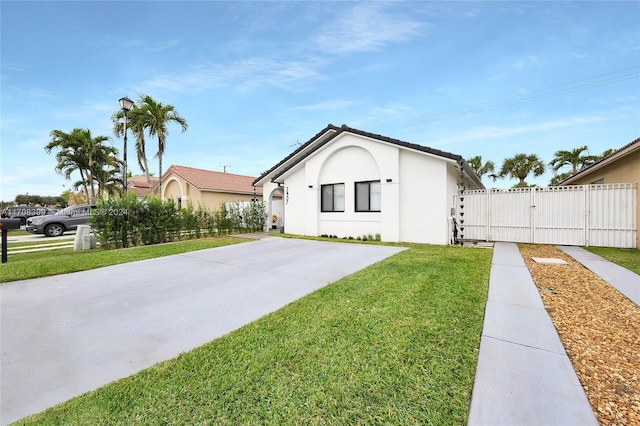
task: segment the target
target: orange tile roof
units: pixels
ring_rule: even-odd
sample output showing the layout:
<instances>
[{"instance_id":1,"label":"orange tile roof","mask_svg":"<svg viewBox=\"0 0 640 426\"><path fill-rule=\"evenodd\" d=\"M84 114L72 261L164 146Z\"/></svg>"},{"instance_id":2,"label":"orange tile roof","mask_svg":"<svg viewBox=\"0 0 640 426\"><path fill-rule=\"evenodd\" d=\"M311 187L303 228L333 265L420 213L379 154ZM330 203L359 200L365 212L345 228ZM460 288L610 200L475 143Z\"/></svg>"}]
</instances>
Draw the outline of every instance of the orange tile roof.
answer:
<instances>
[{"instance_id":1,"label":"orange tile roof","mask_svg":"<svg viewBox=\"0 0 640 426\"><path fill-rule=\"evenodd\" d=\"M254 194L254 190L257 195L262 195L262 188L253 186L254 177L214 171L176 165L171 165L164 175L165 180L170 173L172 173L180 177L198 189L208 191L213 191Z\"/></svg>"},{"instance_id":2,"label":"orange tile roof","mask_svg":"<svg viewBox=\"0 0 640 426\"><path fill-rule=\"evenodd\" d=\"M138 197L144 197L154 190L158 184L159 180L157 177L151 176L150 177L152 188L151 192L149 189L147 180L145 175L137 175L131 177L127 179L127 186L129 191L135 191Z\"/></svg>"},{"instance_id":3,"label":"orange tile roof","mask_svg":"<svg viewBox=\"0 0 640 426\"><path fill-rule=\"evenodd\" d=\"M145 175L136 175L128 178L127 181L128 186L141 187L149 188L148 187L148 185L147 180ZM158 178L154 176L150 176L150 180L153 188L154 187L158 184L159 179Z\"/></svg>"}]
</instances>

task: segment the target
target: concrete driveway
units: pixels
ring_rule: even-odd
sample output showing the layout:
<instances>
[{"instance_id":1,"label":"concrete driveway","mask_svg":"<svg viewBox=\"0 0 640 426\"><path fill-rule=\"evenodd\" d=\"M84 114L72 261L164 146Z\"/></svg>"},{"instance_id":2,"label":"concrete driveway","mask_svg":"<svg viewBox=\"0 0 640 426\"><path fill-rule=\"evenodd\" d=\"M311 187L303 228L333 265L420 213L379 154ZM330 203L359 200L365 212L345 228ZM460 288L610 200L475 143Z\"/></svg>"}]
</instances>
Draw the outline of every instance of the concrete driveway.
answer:
<instances>
[{"instance_id":1,"label":"concrete driveway","mask_svg":"<svg viewBox=\"0 0 640 426\"><path fill-rule=\"evenodd\" d=\"M402 250L401 248L278 238L270 237L263 240L108 267L95 270L0 285L1 331L1 361L0 372L1 424L6 424L133 373L210 341L283 306L313 291Z\"/></svg>"}]
</instances>

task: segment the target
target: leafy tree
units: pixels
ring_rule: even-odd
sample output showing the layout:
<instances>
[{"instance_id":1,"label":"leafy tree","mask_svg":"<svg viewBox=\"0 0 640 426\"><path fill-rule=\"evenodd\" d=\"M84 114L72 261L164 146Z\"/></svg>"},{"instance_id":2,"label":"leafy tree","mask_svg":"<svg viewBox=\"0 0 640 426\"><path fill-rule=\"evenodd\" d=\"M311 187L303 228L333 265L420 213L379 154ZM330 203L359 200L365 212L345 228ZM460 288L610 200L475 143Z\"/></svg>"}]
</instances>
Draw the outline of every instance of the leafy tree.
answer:
<instances>
[{"instance_id":1,"label":"leafy tree","mask_svg":"<svg viewBox=\"0 0 640 426\"><path fill-rule=\"evenodd\" d=\"M75 192L70 189L66 189L61 195L67 204L73 204L71 205L81 204L85 204L88 202L83 192Z\"/></svg>"},{"instance_id":2,"label":"leafy tree","mask_svg":"<svg viewBox=\"0 0 640 426\"><path fill-rule=\"evenodd\" d=\"M565 166L571 166L571 174L574 174L583 168L589 166L597 161L598 157L593 155L588 155L588 148L586 145L569 151L565 150L559 150L555 152L554 157L549 164L555 174L557 174L560 169Z\"/></svg>"},{"instance_id":3,"label":"leafy tree","mask_svg":"<svg viewBox=\"0 0 640 426\"><path fill-rule=\"evenodd\" d=\"M48 206L67 207L67 202L63 197L59 196L45 196L25 194L18 194L13 202L7 203L10 205L16 204L21 205L37 205Z\"/></svg>"},{"instance_id":4,"label":"leafy tree","mask_svg":"<svg viewBox=\"0 0 640 426\"><path fill-rule=\"evenodd\" d=\"M543 174L545 170L545 165L541 159L535 154L525 154L521 153L509 158L505 159L499 174L500 177L508 177L520 180L516 187L527 187L525 180L531 174L537 177Z\"/></svg>"},{"instance_id":5,"label":"leafy tree","mask_svg":"<svg viewBox=\"0 0 640 426\"><path fill-rule=\"evenodd\" d=\"M498 176L494 173L495 169L495 164L491 161L487 161L483 163L482 156L475 156L467 160L468 163L477 175L481 178L486 174L495 181Z\"/></svg>"},{"instance_id":6,"label":"leafy tree","mask_svg":"<svg viewBox=\"0 0 640 426\"><path fill-rule=\"evenodd\" d=\"M88 199L93 203L96 197L94 182L94 178L103 168L117 164L117 149L104 143L110 139L105 136L99 136L93 137L89 129L74 128L69 134L60 130L53 130L50 135L52 140L44 147L47 153L57 149L56 158L57 162L56 171L64 175L66 179L70 179L72 172L79 171L81 178L80 183Z\"/></svg>"}]
</instances>

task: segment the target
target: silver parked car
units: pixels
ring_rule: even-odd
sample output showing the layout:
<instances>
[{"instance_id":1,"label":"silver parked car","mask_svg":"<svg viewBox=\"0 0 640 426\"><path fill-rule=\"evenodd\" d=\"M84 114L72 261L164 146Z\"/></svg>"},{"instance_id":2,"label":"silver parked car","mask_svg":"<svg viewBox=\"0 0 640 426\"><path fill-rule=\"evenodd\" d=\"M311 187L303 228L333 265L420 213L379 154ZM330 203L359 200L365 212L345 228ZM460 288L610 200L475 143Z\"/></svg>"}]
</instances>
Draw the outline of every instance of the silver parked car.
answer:
<instances>
[{"instance_id":1,"label":"silver parked car","mask_svg":"<svg viewBox=\"0 0 640 426\"><path fill-rule=\"evenodd\" d=\"M77 205L68 207L54 214L50 215L38 216L27 219L26 230L31 233L38 234L43 234L50 237L58 236L62 235L65 231L76 230L78 225L83 225L88 224L91 213L95 206L83 205Z\"/></svg>"}]
</instances>

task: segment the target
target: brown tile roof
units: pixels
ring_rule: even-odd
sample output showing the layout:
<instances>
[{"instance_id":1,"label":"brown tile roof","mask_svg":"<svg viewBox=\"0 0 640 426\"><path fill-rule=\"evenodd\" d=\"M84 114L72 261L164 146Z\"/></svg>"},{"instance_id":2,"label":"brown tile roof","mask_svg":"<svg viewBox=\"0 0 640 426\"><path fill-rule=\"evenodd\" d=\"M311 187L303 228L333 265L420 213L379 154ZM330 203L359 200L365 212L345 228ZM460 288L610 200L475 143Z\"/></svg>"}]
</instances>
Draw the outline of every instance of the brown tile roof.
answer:
<instances>
[{"instance_id":1,"label":"brown tile roof","mask_svg":"<svg viewBox=\"0 0 640 426\"><path fill-rule=\"evenodd\" d=\"M254 177L208 170L176 165L171 165L164 175L165 180L170 173L172 173L180 177L198 189L208 191L229 192L236 193L255 194L262 195L262 188L253 186Z\"/></svg>"}]
</instances>

